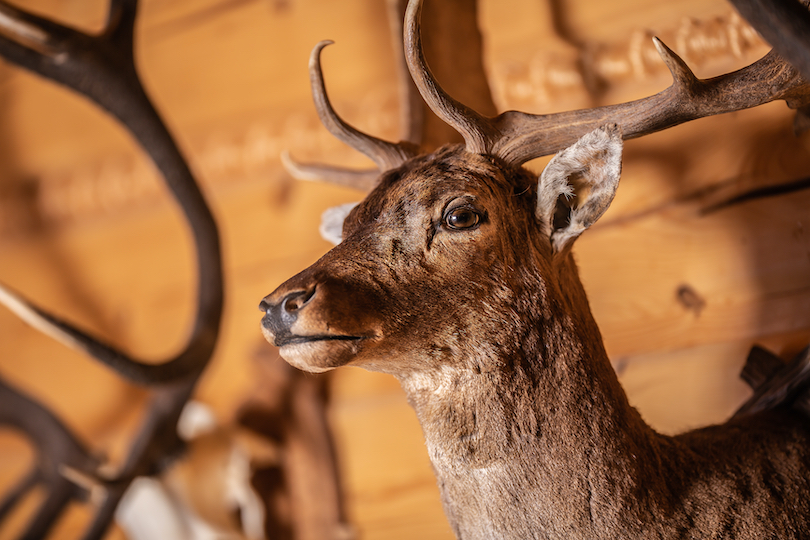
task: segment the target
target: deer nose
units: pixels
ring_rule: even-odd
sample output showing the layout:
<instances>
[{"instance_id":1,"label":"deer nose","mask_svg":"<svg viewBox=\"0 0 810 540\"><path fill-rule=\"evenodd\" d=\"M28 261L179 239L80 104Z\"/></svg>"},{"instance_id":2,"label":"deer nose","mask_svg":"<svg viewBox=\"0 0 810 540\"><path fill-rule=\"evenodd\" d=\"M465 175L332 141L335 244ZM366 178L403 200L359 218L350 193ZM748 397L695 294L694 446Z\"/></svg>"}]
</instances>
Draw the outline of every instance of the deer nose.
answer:
<instances>
[{"instance_id":1,"label":"deer nose","mask_svg":"<svg viewBox=\"0 0 810 540\"><path fill-rule=\"evenodd\" d=\"M289 333L290 329L297 319L299 313L312 299L315 295L316 290L315 286L305 289L292 291L288 293L277 303L272 302L270 299L273 295L266 297L260 302L259 309L265 312L266 314L263 320L265 326L272 330L277 334Z\"/></svg>"},{"instance_id":2,"label":"deer nose","mask_svg":"<svg viewBox=\"0 0 810 540\"><path fill-rule=\"evenodd\" d=\"M286 313L295 315L300 310L304 308L315 295L315 288L314 286L307 290L297 291L290 293L284 297L281 303L282 310Z\"/></svg>"}]
</instances>

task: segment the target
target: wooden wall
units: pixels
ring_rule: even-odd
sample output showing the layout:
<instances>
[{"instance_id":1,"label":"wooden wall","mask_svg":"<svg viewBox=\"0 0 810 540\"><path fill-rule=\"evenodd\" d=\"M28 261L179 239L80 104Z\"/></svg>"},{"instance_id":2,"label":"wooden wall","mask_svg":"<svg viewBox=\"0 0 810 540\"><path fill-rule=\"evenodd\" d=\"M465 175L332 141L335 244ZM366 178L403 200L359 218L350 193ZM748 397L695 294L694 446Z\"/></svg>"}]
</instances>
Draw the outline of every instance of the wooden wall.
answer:
<instances>
[{"instance_id":1,"label":"wooden wall","mask_svg":"<svg viewBox=\"0 0 810 540\"><path fill-rule=\"evenodd\" d=\"M613 207L575 246L581 272L610 354L633 403L653 426L667 434L725 419L748 396L737 375L752 342L762 343L789 357L810 341L810 189L717 208L716 204L754 189L804 179L810 170L808 136L794 137L791 111L778 102L753 110L698 121L626 144L622 183ZM258 300L329 249L316 230L322 209L362 197L350 190L293 181L281 168L278 155L286 147L297 157L351 165L367 164L320 128L310 102L306 68L310 47L323 38L337 41L324 55L325 75L335 106L345 118L362 129L395 140L398 134L395 77L384 2L377 0L144 0L137 30L137 60L145 83L197 172L223 231L228 294L222 342L197 394L226 422L255 383L251 363L257 351L271 347L260 337ZM151 167L120 127L80 98L0 62L0 280L49 309L139 355L157 359L170 355L183 342L192 314L194 273L187 230ZM658 34L704 78L747 65L768 50L722 0L624 1L569 0L552 10L551 0L481 0L480 23L485 36L486 62L498 107L547 112L624 101L658 92L671 82L648 37ZM394 379L348 367L333 373L333 418L351 520L363 539L450 538L418 425ZM53 407L95 447L119 456L144 395L102 368L51 342L0 308L0 373ZM19 0L20 5L87 29L100 29L106 11L103 1ZM19 436L0 430L0 485L7 485L31 457ZM77 507L60 525L58 537L72 537L85 515ZM529 165L539 172L544 159Z\"/></svg>"}]
</instances>

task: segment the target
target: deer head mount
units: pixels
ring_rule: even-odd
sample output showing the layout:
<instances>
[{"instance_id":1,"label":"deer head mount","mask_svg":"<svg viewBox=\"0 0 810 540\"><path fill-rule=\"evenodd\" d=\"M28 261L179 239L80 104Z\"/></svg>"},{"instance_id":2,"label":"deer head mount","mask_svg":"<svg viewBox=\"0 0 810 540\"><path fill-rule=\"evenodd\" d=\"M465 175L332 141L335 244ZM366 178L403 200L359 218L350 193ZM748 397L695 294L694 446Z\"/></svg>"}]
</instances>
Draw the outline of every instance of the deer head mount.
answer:
<instances>
[{"instance_id":1,"label":"deer head mount","mask_svg":"<svg viewBox=\"0 0 810 540\"><path fill-rule=\"evenodd\" d=\"M327 228L341 242L313 265L287 281L262 300L262 332L289 363L316 373L349 364L396 375L405 390L422 426L448 518L459 538L562 538L671 537L700 534L752 539L777 534L798 538L810 533L810 450L810 426L799 404L807 387L807 358L801 356L774 388L763 382L758 396L727 424L668 438L655 433L630 406L608 360L570 251L573 241L602 215L614 197L619 177L622 139L637 137L693 119L783 99L794 109L808 105L810 86L774 52L744 69L705 81L695 77L684 62L658 40L656 46L673 75L674 85L659 94L630 103L550 115L531 115L513 110L487 119L444 93L425 63L420 40L420 0L410 0L405 19L405 54L411 75L424 100L437 115L460 132L466 142L422 154L409 143L390 143L359 132L337 117L326 96L319 60L324 41L313 50L310 71L317 109L326 128L374 160L380 172L363 202L334 213ZM558 151L538 180L522 163ZM293 164L295 173L330 175L327 167Z\"/></svg>"},{"instance_id":2,"label":"deer head mount","mask_svg":"<svg viewBox=\"0 0 810 540\"><path fill-rule=\"evenodd\" d=\"M392 355L415 355L423 340L437 341L462 340L467 348L475 346L458 335L480 338L483 328L474 330L466 326L494 325L485 334L495 333L502 322L493 300L507 295L512 302L520 279L508 269L535 265L533 250L540 250L551 269L565 263L571 242L603 213L612 199L618 184L622 141L617 127L613 125L593 131L554 158L538 181L529 172L488 156L473 154L458 146L439 149L437 153L410 160L407 165L383 175L379 186L358 206L353 208L343 223L344 240L315 265L297 276L263 302L265 335L281 348L281 355L302 369L321 370L352 362L403 375L411 369L408 364L388 366L385 360ZM521 254L508 239L523 238L527 243ZM434 336L445 328L448 336ZM503 279L505 283L486 283Z\"/></svg>"}]
</instances>

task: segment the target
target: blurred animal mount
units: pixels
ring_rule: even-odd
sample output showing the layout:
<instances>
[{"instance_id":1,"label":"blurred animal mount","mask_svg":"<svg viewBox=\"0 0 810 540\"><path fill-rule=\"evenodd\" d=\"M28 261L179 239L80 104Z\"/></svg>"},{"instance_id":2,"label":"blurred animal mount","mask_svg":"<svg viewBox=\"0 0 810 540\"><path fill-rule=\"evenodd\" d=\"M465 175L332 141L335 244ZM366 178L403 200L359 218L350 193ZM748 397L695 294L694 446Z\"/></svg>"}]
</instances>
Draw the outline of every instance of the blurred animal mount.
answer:
<instances>
[{"instance_id":1,"label":"blurred animal mount","mask_svg":"<svg viewBox=\"0 0 810 540\"><path fill-rule=\"evenodd\" d=\"M446 145L432 152L421 151L415 139L396 144L361 133L336 115L326 96L320 64L321 43L314 49L309 68L316 105L323 124L336 136L371 158L380 169L371 174L289 162L294 174L310 178L317 175L372 188L364 201L331 214L328 228L340 243L309 268L282 284L261 302L263 334L290 364L317 373L349 364L391 374L399 379L421 423L449 522L458 538L804 538L810 535L810 423L806 411L810 355L804 353L787 365L762 351L751 355L743 376L757 391L729 422L670 437L657 434L631 407L610 364L571 255L572 242L601 216L613 199L620 175L622 139L638 137L691 120L782 99L799 111L810 103L810 87L794 68L774 52L744 69L708 80L697 79L683 60L656 39L654 44L675 80L668 90L634 102L560 114L534 115L511 111L492 118L481 115L446 94L425 64L420 32L421 0L410 0L405 19L405 53L411 77L430 110L462 135L465 145ZM539 178L522 166L527 160L557 152Z\"/></svg>"}]
</instances>

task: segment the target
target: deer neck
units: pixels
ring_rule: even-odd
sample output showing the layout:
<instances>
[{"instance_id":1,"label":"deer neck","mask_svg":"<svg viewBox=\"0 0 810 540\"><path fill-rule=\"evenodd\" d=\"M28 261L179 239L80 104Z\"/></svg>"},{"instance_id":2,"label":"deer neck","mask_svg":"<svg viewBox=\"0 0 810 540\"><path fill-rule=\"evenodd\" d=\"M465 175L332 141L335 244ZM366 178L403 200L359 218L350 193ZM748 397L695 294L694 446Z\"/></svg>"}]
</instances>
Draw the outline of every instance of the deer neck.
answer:
<instances>
[{"instance_id":1,"label":"deer neck","mask_svg":"<svg viewBox=\"0 0 810 540\"><path fill-rule=\"evenodd\" d=\"M485 339L465 359L430 371L398 377L421 423L449 519L460 538L528 538L540 531L571 538L584 534L597 522L622 511L623 502L639 499L645 465L660 458L655 450L655 435L630 405L609 362L597 327L585 302L575 302L584 309L565 308L566 315L535 321L539 332L527 327L513 348L500 347Z\"/></svg>"}]
</instances>

